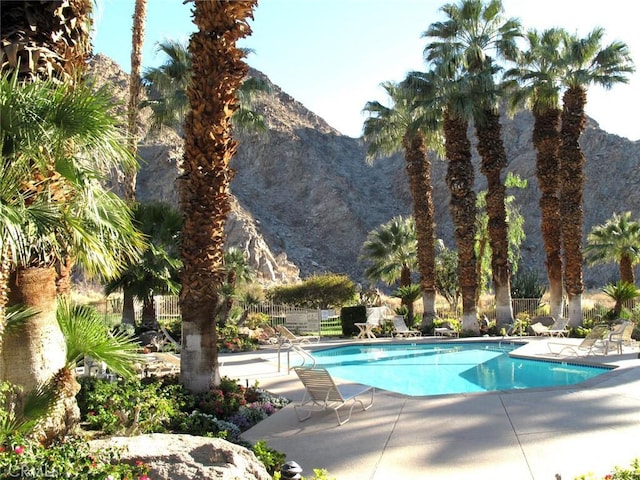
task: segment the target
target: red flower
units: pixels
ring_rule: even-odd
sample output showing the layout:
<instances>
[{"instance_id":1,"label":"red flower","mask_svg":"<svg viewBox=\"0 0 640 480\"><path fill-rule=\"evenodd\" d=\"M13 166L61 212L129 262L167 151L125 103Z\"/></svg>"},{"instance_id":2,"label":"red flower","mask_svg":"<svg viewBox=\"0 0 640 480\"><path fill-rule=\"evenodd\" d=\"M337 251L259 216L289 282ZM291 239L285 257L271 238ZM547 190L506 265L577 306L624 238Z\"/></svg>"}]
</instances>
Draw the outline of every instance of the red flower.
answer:
<instances>
[{"instance_id":1,"label":"red flower","mask_svg":"<svg viewBox=\"0 0 640 480\"><path fill-rule=\"evenodd\" d=\"M22 455L24 452L24 447L22 446L17 446L14 448L14 452L18 455Z\"/></svg>"}]
</instances>

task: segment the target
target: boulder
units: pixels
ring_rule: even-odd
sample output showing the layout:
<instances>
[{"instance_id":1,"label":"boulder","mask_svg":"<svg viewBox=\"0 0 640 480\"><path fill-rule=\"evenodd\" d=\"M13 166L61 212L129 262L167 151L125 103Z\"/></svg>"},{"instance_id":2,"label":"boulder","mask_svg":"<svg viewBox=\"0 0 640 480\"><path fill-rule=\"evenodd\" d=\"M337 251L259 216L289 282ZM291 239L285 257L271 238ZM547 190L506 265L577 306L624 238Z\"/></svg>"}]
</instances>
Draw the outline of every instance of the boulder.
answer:
<instances>
[{"instance_id":1,"label":"boulder","mask_svg":"<svg viewBox=\"0 0 640 480\"><path fill-rule=\"evenodd\" d=\"M90 441L91 448L96 450L113 447L122 450L121 461L132 464L140 460L150 466L149 477L155 480L210 480L217 479L272 480L264 466L250 450L239 445L228 442L222 439L194 436L183 434L147 434L129 437L115 437Z\"/></svg>"}]
</instances>

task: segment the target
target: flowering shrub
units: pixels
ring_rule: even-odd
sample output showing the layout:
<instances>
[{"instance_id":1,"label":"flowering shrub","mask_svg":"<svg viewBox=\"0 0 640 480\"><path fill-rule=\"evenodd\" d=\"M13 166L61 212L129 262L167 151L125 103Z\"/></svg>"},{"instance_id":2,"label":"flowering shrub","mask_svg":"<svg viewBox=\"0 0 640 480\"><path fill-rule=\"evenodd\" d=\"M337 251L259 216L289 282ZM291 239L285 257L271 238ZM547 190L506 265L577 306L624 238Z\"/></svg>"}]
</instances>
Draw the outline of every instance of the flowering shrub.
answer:
<instances>
[{"instance_id":1,"label":"flowering shrub","mask_svg":"<svg viewBox=\"0 0 640 480\"><path fill-rule=\"evenodd\" d=\"M631 468L628 469L619 467L619 466L614 467L613 473L605 475L601 480L640 480L640 459L634 459L631 464ZM587 475L581 475L580 477L576 477L576 480L595 480L595 477L591 474Z\"/></svg>"},{"instance_id":2,"label":"flowering shrub","mask_svg":"<svg viewBox=\"0 0 640 480\"><path fill-rule=\"evenodd\" d=\"M243 387L235 380L224 377L218 387L202 394L191 396L177 383L175 378L167 377L162 379L123 381L111 383L93 378L82 380L82 388L78 396L82 417L88 427L106 434L143 432L147 433L172 431L223 438L239 444L240 433L250 428L289 403L285 397L275 396L257 386Z\"/></svg>"},{"instance_id":3,"label":"flowering shrub","mask_svg":"<svg viewBox=\"0 0 640 480\"><path fill-rule=\"evenodd\" d=\"M173 431L181 433L187 433L192 435L221 438L233 443L243 444L240 437L241 431L237 425L229 421L221 420L214 415L208 414L195 410L190 413L180 415L173 419L171 426Z\"/></svg>"},{"instance_id":4,"label":"flowering shrub","mask_svg":"<svg viewBox=\"0 0 640 480\"><path fill-rule=\"evenodd\" d=\"M32 440L27 440L17 434L6 438L4 443L0 447L0 478L33 479L58 479L63 478L73 480L148 480L149 466L140 462L134 465L119 462L119 452L114 449L108 449L95 453L90 452L88 444L72 439L45 447Z\"/></svg>"},{"instance_id":5,"label":"flowering shrub","mask_svg":"<svg viewBox=\"0 0 640 480\"><path fill-rule=\"evenodd\" d=\"M258 339L252 337L247 333L240 333L238 326L229 324L219 329L218 334L217 347L219 352L227 352L250 351L256 350L259 344Z\"/></svg>"}]
</instances>

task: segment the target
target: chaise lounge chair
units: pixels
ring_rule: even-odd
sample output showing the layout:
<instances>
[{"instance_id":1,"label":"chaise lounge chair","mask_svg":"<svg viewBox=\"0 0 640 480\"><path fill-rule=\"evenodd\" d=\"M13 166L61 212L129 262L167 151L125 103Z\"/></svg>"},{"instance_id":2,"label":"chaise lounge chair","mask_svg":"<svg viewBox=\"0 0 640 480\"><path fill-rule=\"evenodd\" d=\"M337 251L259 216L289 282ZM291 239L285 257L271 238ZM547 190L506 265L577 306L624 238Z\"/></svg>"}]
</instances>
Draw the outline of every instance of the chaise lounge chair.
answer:
<instances>
[{"instance_id":1,"label":"chaise lounge chair","mask_svg":"<svg viewBox=\"0 0 640 480\"><path fill-rule=\"evenodd\" d=\"M567 334L568 318L559 317L554 320L552 325L548 327L543 324L539 322L531 324L530 327L534 332L536 336L554 336L563 337Z\"/></svg>"},{"instance_id":2,"label":"chaise lounge chair","mask_svg":"<svg viewBox=\"0 0 640 480\"><path fill-rule=\"evenodd\" d=\"M294 370L305 387L306 391L301 404L293 406L297 417L300 422L308 419L313 411L323 411L329 409L333 410L336 415L339 426L349 421L354 407L358 402L361 406L363 411L368 409L373 405L375 388L370 386L359 384L345 384L337 385L326 369L322 368L295 367ZM339 409L346 406L351 401L347 418L341 419ZM372 395L367 405L357 397L370 392ZM300 417L299 410L304 410L307 414Z\"/></svg>"},{"instance_id":3,"label":"chaise lounge chair","mask_svg":"<svg viewBox=\"0 0 640 480\"><path fill-rule=\"evenodd\" d=\"M278 332L279 336L278 340L280 345L286 344L293 345L307 344L312 342L319 343L321 337L317 335L308 335L300 336L296 335L292 332L284 325L276 325L275 329Z\"/></svg>"},{"instance_id":4,"label":"chaise lounge chair","mask_svg":"<svg viewBox=\"0 0 640 480\"><path fill-rule=\"evenodd\" d=\"M394 331L391 336L400 337L421 337L421 332L413 329L409 329L406 324L403 316L398 315L393 317Z\"/></svg>"},{"instance_id":5,"label":"chaise lounge chair","mask_svg":"<svg viewBox=\"0 0 640 480\"><path fill-rule=\"evenodd\" d=\"M439 327L435 327L434 330L434 336L438 336L459 337L459 332L451 327L451 323L445 322Z\"/></svg>"},{"instance_id":6,"label":"chaise lounge chair","mask_svg":"<svg viewBox=\"0 0 640 480\"><path fill-rule=\"evenodd\" d=\"M594 327L588 335L584 338L580 344L576 345L569 345L565 343L553 342L548 342L547 344L550 352L555 355L561 355L565 352L569 353L570 352L577 356L585 356L597 353L598 349L606 354L608 353L608 339L604 339L608 332L608 328L604 325L599 325ZM561 347L555 353L551 347L552 345Z\"/></svg>"}]
</instances>

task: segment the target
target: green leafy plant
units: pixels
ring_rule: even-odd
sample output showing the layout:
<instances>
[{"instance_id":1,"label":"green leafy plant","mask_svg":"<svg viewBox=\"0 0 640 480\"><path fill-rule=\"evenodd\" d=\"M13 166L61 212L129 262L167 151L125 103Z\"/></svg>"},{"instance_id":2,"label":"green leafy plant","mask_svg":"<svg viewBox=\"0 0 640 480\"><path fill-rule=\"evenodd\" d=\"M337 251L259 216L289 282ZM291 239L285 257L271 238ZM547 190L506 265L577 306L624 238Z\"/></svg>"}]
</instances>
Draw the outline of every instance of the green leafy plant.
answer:
<instances>
[{"instance_id":1,"label":"green leafy plant","mask_svg":"<svg viewBox=\"0 0 640 480\"><path fill-rule=\"evenodd\" d=\"M261 440L253 444L252 451L256 456L264 465L268 472L272 475L279 471L285 460L285 454L283 453L268 447L265 441Z\"/></svg>"},{"instance_id":2,"label":"green leafy plant","mask_svg":"<svg viewBox=\"0 0 640 480\"><path fill-rule=\"evenodd\" d=\"M634 459L631 464L630 468L623 468L615 465L613 472L602 477L597 477L601 480L640 480L640 459ZM598 480L593 474L590 473L585 475L581 475L575 478L575 480Z\"/></svg>"},{"instance_id":3,"label":"green leafy plant","mask_svg":"<svg viewBox=\"0 0 640 480\"><path fill-rule=\"evenodd\" d=\"M417 319L414 314L413 303L421 297L422 291L420 284L412 284L399 287L392 295L401 299L402 305L406 310L406 314L403 315L409 328L413 327Z\"/></svg>"},{"instance_id":4,"label":"green leafy plant","mask_svg":"<svg viewBox=\"0 0 640 480\"><path fill-rule=\"evenodd\" d=\"M302 307L324 309L332 307L340 307L343 305L354 302L357 297L356 285L347 276L328 273L326 274L312 276L297 284L274 287L266 292L266 296L275 303L291 305Z\"/></svg>"},{"instance_id":5,"label":"green leafy plant","mask_svg":"<svg viewBox=\"0 0 640 480\"><path fill-rule=\"evenodd\" d=\"M111 383L90 377L81 380L82 388L78 396L78 401L83 419L90 429L99 430L107 434L127 434L161 432L166 432L171 419L186 407L192 406L193 402L180 384L168 384L157 381L123 380Z\"/></svg>"},{"instance_id":6,"label":"green leafy plant","mask_svg":"<svg viewBox=\"0 0 640 480\"><path fill-rule=\"evenodd\" d=\"M608 296L615 301L615 305L610 315L610 319L615 319L620 317L624 303L634 299L640 296L640 292L634 284L626 282L619 281L615 284L609 283L602 288L602 291Z\"/></svg>"},{"instance_id":7,"label":"green leafy plant","mask_svg":"<svg viewBox=\"0 0 640 480\"><path fill-rule=\"evenodd\" d=\"M106 479L121 480L127 479L148 480L149 466L143 463L132 465L120 462L120 452L116 449L104 449L97 452L91 451L86 443L73 438L52 444L45 447L33 440L27 439L19 435L13 435L4 439L0 447L0 478L21 478L25 479L46 478L63 478L73 480L102 480Z\"/></svg>"},{"instance_id":8,"label":"green leafy plant","mask_svg":"<svg viewBox=\"0 0 640 480\"><path fill-rule=\"evenodd\" d=\"M110 370L126 378L131 378L135 376L135 365L140 359L138 352L140 347L131 335L122 330L110 332L107 328L102 317L94 307L86 305L73 304L64 297L59 297L56 314L58 323L65 338L68 367L73 368L86 356L105 363Z\"/></svg>"}]
</instances>

